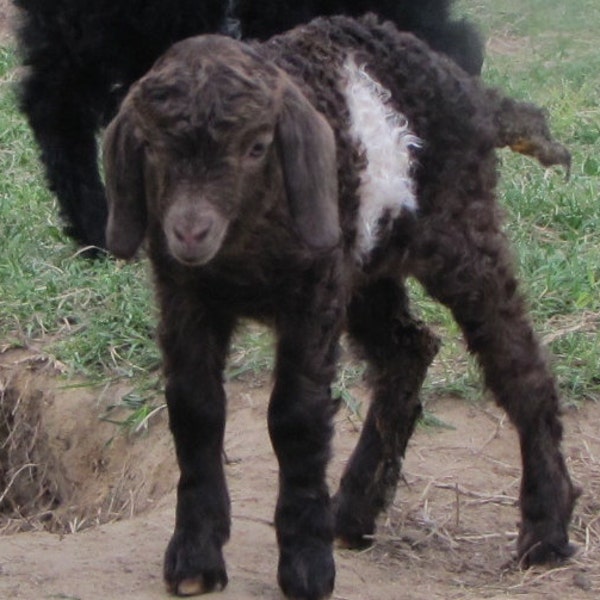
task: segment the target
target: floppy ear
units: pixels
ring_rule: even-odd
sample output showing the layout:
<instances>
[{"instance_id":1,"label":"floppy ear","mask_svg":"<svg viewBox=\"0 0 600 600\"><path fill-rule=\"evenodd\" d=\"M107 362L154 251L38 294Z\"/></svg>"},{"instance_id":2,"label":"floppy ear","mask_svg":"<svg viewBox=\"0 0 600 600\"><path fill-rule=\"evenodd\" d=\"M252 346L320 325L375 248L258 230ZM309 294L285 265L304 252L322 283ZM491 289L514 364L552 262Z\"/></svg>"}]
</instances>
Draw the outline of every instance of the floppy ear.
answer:
<instances>
[{"instance_id":1,"label":"floppy ear","mask_svg":"<svg viewBox=\"0 0 600 600\"><path fill-rule=\"evenodd\" d=\"M311 248L326 249L335 246L339 241L341 235L339 222L336 149L334 134L326 119L314 108L298 88L290 83L283 92L283 100L277 128L277 139L281 158L286 192L291 214L302 238Z\"/></svg>"},{"instance_id":2,"label":"floppy ear","mask_svg":"<svg viewBox=\"0 0 600 600\"><path fill-rule=\"evenodd\" d=\"M111 253L120 258L131 258L142 242L146 231L146 198L144 182L144 151L140 140L136 137L130 115L123 109L106 129L103 148L104 172L109 214L106 232L107 248Z\"/></svg>"}]
</instances>

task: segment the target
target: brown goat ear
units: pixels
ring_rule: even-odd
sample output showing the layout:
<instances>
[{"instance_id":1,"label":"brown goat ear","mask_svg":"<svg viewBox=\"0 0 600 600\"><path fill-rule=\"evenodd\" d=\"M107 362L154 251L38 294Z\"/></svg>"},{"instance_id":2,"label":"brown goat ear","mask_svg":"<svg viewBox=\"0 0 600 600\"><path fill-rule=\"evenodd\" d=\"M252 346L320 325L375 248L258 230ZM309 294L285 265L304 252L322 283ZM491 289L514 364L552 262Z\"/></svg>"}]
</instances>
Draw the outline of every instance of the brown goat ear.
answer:
<instances>
[{"instance_id":1,"label":"brown goat ear","mask_svg":"<svg viewBox=\"0 0 600 600\"><path fill-rule=\"evenodd\" d=\"M337 245L340 239L340 227L338 209L338 197L336 147L333 131L324 117L318 113L299 89L290 84L284 89L282 107L278 123L277 137L283 170L284 180L291 215L304 242L312 248L326 249Z\"/></svg>"},{"instance_id":2,"label":"brown goat ear","mask_svg":"<svg viewBox=\"0 0 600 600\"><path fill-rule=\"evenodd\" d=\"M141 142L135 134L131 117L123 110L109 125L105 133L103 148L103 155L106 189L109 213L106 231L107 249L118 258L131 258L142 243L146 230L146 199L144 181L144 152Z\"/></svg>"}]
</instances>

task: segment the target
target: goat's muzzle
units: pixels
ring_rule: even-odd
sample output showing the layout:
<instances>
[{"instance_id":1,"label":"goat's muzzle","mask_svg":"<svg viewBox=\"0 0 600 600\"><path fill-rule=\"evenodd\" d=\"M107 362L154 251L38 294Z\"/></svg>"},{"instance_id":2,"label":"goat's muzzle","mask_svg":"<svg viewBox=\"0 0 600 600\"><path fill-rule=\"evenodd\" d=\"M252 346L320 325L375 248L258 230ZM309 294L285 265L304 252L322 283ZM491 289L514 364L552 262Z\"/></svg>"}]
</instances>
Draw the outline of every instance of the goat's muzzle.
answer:
<instances>
[{"instance_id":1,"label":"goat's muzzle","mask_svg":"<svg viewBox=\"0 0 600 600\"><path fill-rule=\"evenodd\" d=\"M207 209L201 210L194 210L190 207L181 208L175 205L168 211L164 223L164 229L170 253L180 263L190 266L200 266L209 262L219 252L228 228L228 220L214 210Z\"/></svg>"}]
</instances>

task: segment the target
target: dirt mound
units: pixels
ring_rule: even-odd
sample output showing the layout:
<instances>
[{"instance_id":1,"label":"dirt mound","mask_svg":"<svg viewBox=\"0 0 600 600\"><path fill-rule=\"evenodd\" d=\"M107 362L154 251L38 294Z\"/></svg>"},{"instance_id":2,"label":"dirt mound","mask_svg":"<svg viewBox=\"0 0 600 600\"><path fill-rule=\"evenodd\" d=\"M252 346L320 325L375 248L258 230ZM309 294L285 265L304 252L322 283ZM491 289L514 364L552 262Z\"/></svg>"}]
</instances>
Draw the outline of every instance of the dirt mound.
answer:
<instances>
[{"instance_id":1,"label":"dirt mound","mask_svg":"<svg viewBox=\"0 0 600 600\"><path fill-rule=\"evenodd\" d=\"M161 437L130 439L113 425L100 420L105 404L102 400L108 391L70 384L60 379L60 366L40 356L24 352L11 352L4 355L0 364L0 531L7 533L36 530L55 532L74 532L84 528L135 514L146 509L156 497L161 497L174 488L176 471L170 438L165 426ZM110 390L120 394L124 390Z\"/></svg>"},{"instance_id":2,"label":"dirt mound","mask_svg":"<svg viewBox=\"0 0 600 600\"><path fill-rule=\"evenodd\" d=\"M9 469L3 471L0 496L4 495L4 536L0 537L0 598L33 600L42 597L100 600L118 597L139 600L167 598L162 582L162 556L172 530L177 470L164 412L157 416L148 434L129 439L111 424L99 420L108 395L123 391L66 386L56 372L61 368L27 354L0 356L4 436L8 432L2 453L12 446ZM564 447L574 479L586 490L576 508L571 534L580 551L567 564L521 572L513 562L518 513L517 502L520 474L517 437L501 412L489 404L473 405L446 398L428 407L445 427L419 427L410 444L404 466L404 479L391 509L382 517L373 546L364 552L336 551L337 582L333 600L480 600L484 598L517 598L586 600L596 598L600 588L600 405L588 404L565 415L566 437ZM232 538L225 550L231 584L217 597L223 600L280 600L276 582L277 551L272 521L277 489L277 467L265 427L269 386L252 387L236 384L228 386L229 411L226 435L227 473L232 504ZM337 418L334 455L329 472L333 489L361 429L357 417L342 410Z\"/></svg>"},{"instance_id":3,"label":"dirt mound","mask_svg":"<svg viewBox=\"0 0 600 600\"><path fill-rule=\"evenodd\" d=\"M17 388L10 385L0 391L0 474L0 516L0 525L6 518L7 522L5 529L13 530L23 530L30 529L32 520L44 525L52 521L51 516L68 494L66 482L64 476L49 450L47 436L40 426L42 407L42 395L38 393L29 395L22 395Z\"/></svg>"}]
</instances>

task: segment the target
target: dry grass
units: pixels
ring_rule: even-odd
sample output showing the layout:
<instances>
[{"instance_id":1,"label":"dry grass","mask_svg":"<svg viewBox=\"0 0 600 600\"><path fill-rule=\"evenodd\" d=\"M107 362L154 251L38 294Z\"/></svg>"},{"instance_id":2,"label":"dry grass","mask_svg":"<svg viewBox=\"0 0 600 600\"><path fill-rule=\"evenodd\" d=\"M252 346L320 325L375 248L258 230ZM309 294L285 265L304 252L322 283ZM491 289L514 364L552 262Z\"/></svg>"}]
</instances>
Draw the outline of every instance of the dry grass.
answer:
<instances>
[{"instance_id":1,"label":"dry grass","mask_svg":"<svg viewBox=\"0 0 600 600\"><path fill-rule=\"evenodd\" d=\"M29 395L15 386L11 377L8 381L0 382L0 533L46 528L53 528L53 511L61 502L61 486L50 473L51 467L44 455L44 434L40 427L42 403L37 395Z\"/></svg>"},{"instance_id":2,"label":"dry grass","mask_svg":"<svg viewBox=\"0 0 600 600\"><path fill-rule=\"evenodd\" d=\"M126 518L130 518L146 505L147 490L151 487L142 467L133 473L131 463L125 460L120 462L111 459L110 449L104 441L106 430L100 431L97 414L103 411L96 403L87 419L84 403L78 407L85 425L80 437L89 437L91 449L72 441L70 432L56 431L56 425L50 428L44 414L54 402L54 389L60 386L60 376L66 367L40 353L25 351L10 352L10 360L0 354L0 457L0 535L29 531L46 531L62 533L74 533L93 526ZM85 480L91 490L80 489L79 480ZM107 429L116 433L113 425L106 425ZM73 461L72 454L82 454ZM105 447L106 452L96 450Z\"/></svg>"},{"instance_id":3,"label":"dry grass","mask_svg":"<svg viewBox=\"0 0 600 600\"><path fill-rule=\"evenodd\" d=\"M580 598L580 594L600 589L600 435L587 425L571 432L565 444L568 465L574 480L585 488L576 508L569 536L577 548L577 554L566 562L523 570L518 562L514 551L518 530L517 524L520 469L517 465L492 456L487 450L505 424L503 419L490 414L497 426L490 436L469 451L469 455L485 464L489 464L490 476L487 487L480 487L475 483L466 483L448 475L427 475L408 473L405 485L374 538L375 544L366 551L375 562L403 570L423 570L430 581L448 585L448 598L528 597L552 598ZM426 448L427 461L431 455L443 455L452 451L451 446L435 446Z\"/></svg>"}]
</instances>

